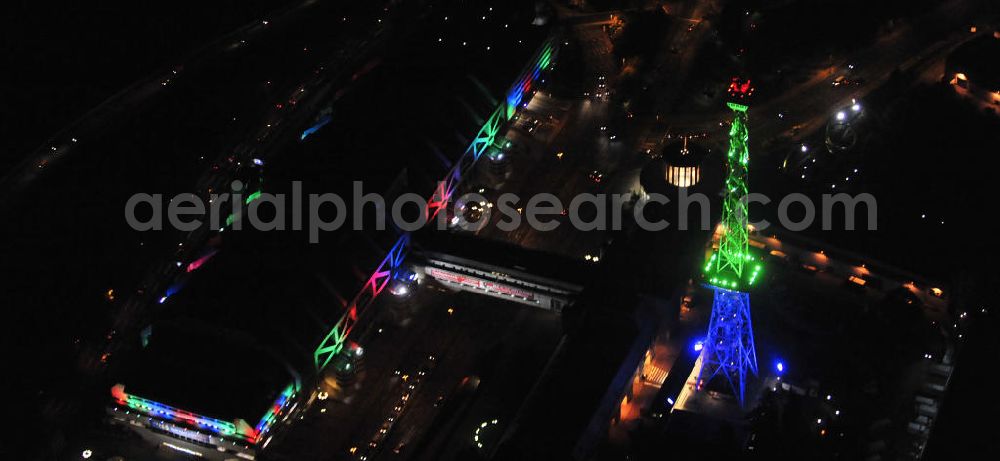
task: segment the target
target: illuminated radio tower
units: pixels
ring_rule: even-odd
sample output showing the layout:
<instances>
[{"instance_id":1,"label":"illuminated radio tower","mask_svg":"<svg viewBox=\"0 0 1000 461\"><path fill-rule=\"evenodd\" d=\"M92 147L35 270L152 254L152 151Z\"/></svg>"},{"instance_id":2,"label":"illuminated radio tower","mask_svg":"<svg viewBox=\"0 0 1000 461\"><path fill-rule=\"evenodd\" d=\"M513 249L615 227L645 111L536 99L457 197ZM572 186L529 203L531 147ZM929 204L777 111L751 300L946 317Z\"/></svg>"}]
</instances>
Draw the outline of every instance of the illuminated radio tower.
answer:
<instances>
[{"instance_id":1,"label":"illuminated radio tower","mask_svg":"<svg viewBox=\"0 0 1000 461\"><path fill-rule=\"evenodd\" d=\"M727 104L734 116L729 134L728 167L718 250L714 252L705 267L705 281L714 290L714 302L697 383L701 386L722 375L729 382L740 405L744 405L745 392L748 373L756 375L758 370L752 328L748 288L753 284L761 268L750 254L747 209L747 173L749 156L746 100L753 92L750 82L734 79L729 88L729 94L732 101Z\"/></svg>"}]
</instances>

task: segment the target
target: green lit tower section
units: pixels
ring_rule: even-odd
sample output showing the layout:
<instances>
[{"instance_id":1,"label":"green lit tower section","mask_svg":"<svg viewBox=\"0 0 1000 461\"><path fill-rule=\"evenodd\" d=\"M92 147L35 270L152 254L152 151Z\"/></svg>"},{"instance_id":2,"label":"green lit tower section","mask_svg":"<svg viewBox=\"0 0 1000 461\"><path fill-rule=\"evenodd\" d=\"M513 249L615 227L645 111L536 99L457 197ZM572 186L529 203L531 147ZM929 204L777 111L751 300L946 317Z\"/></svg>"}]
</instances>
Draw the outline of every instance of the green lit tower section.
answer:
<instances>
[{"instance_id":1,"label":"green lit tower section","mask_svg":"<svg viewBox=\"0 0 1000 461\"><path fill-rule=\"evenodd\" d=\"M718 251L714 253L706 267L706 281L715 286L737 290L753 283L761 266L752 264L753 259L749 252L748 214L746 197L748 193L747 176L749 155L748 142L747 113L748 106L729 101L728 106L733 112L734 116L729 134L729 147L727 157L727 174L723 204L722 225Z\"/></svg>"},{"instance_id":2,"label":"green lit tower section","mask_svg":"<svg viewBox=\"0 0 1000 461\"><path fill-rule=\"evenodd\" d=\"M747 196L748 192L747 179L749 160L747 116L747 100L753 91L749 81L734 79L729 88L730 101L727 105L734 115L729 134L729 148L727 154L727 174L718 248L709 259L704 269L706 284L715 292L708 333L702 351L702 364L698 378L698 388L717 378L725 378L729 383L740 405L744 405L747 377L751 374L756 375L758 370L753 337L748 288L755 283L761 267L749 251Z\"/></svg>"}]
</instances>

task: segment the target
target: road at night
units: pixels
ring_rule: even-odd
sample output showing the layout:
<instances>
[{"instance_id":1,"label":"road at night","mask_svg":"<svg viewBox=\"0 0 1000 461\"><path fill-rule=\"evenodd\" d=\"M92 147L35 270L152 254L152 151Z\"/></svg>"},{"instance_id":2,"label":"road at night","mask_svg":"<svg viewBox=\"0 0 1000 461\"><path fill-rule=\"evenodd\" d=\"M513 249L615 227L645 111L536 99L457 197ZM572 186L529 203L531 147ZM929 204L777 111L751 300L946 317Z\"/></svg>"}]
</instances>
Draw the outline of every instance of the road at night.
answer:
<instances>
[{"instance_id":1,"label":"road at night","mask_svg":"<svg viewBox=\"0 0 1000 461\"><path fill-rule=\"evenodd\" d=\"M387 294L371 306L372 315L356 336L356 341L363 345L363 356L356 372L336 385L335 372L330 371L319 389L330 394L326 400L314 400L289 429L272 442L275 459L303 460L320 459L351 460L367 455L369 459L462 459L461 453L470 447L474 428L483 420L497 418L508 422L518 407L505 404L523 398L554 350L561 336L558 316L548 311L463 292L455 292L429 281L404 299ZM421 370L427 371L419 387L410 395L408 405L391 430L373 447L369 446L389 418L394 416L394 407ZM444 442L453 449L440 457L426 449ZM434 357L432 369L428 367L430 355ZM461 385L467 379L478 384Z\"/></svg>"}]
</instances>

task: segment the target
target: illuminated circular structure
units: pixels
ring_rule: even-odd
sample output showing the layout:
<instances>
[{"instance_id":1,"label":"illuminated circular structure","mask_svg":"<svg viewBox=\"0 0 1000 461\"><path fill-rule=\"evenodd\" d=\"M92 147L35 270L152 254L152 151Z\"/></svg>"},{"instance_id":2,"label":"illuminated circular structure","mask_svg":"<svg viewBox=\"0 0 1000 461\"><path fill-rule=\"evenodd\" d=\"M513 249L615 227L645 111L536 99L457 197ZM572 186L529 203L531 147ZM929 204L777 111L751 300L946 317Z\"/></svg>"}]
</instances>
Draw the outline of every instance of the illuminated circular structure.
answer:
<instances>
[{"instance_id":1,"label":"illuminated circular structure","mask_svg":"<svg viewBox=\"0 0 1000 461\"><path fill-rule=\"evenodd\" d=\"M499 424L499 419L493 419L491 420L482 422L475 430L473 437L473 441L478 449L484 449L485 447L484 443L488 434L494 432L490 430ZM491 434L495 436L496 434Z\"/></svg>"},{"instance_id":2,"label":"illuminated circular structure","mask_svg":"<svg viewBox=\"0 0 1000 461\"><path fill-rule=\"evenodd\" d=\"M679 140L668 144L663 148L662 157L665 163L665 178L667 182L675 187L681 188L692 187L698 184L702 178L702 164L706 156L706 152L701 146L694 142L689 142L689 137L683 137Z\"/></svg>"},{"instance_id":3,"label":"illuminated circular structure","mask_svg":"<svg viewBox=\"0 0 1000 461\"><path fill-rule=\"evenodd\" d=\"M657 150L658 154L641 169L639 181L643 191L649 194L657 193L667 196L673 203L684 191L688 194L699 192L707 194L721 186L722 176L724 172L719 156L713 154L713 144L702 139L701 135L675 136L667 140L665 144Z\"/></svg>"}]
</instances>

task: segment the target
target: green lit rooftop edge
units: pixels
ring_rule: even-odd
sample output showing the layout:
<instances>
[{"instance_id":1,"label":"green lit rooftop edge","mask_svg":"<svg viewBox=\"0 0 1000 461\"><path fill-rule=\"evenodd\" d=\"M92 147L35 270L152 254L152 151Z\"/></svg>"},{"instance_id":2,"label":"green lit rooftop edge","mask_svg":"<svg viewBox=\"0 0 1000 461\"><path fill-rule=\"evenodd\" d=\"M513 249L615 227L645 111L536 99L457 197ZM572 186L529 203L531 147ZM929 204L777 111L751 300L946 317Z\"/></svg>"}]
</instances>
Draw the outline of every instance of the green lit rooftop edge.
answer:
<instances>
[{"instance_id":1,"label":"green lit rooftop edge","mask_svg":"<svg viewBox=\"0 0 1000 461\"><path fill-rule=\"evenodd\" d=\"M748 252L741 255L746 264L742 277L731 270L719 269L716 263L719 253L715 251L704 266L703 270L704 282L708 284L716 287L733 291L745 291L754 286L763 270L763 265L755 258L753 254Z\"/></svg>"},{"instance_id":2,"label":"green lit rooftop edge","mask_svg":"<svg viewBox=\"0 0 1000 461\"><path fill-rule=\"evenodd\" d=\"M745 112L750 108L746 105L736 103L732 102L728 102L727 105L729 108L735 111L741 112Z\"/></svg>"}]
</instances>

